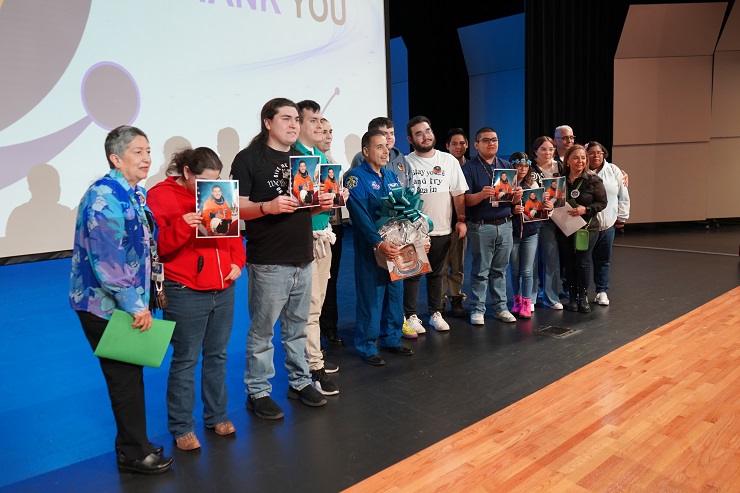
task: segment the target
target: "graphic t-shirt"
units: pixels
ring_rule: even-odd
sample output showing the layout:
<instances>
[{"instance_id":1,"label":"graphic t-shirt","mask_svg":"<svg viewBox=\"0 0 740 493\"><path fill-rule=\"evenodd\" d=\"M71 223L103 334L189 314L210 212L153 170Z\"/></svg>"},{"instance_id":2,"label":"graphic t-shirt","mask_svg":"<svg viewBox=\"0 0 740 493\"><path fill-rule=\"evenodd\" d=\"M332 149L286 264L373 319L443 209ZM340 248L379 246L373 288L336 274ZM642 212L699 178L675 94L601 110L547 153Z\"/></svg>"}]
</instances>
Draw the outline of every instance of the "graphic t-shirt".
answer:
<instances>
[{"instance_id":1,"label":"graphic t-shirt","mask_svg":"<svg viewBox=\"0 0 740 493\"><path fill-rule=\"evenodd\" d=\"M434 227L429 236L443 236L451 233L452 217L456 217L451 197L461 195L467 190L468 186L458 161L451 154L437 150L431 158L423 158L414 153L409 154L406 158L412 167L414 184L417 190L421 192L423 202L422 211L432 219Z\"/></svg>"},{"instance_id":2,"label":"graphic t-shirt","mask_svg":"<svg viewBox=\"0 0 740 493\"><path fill-rule=\"evenodd\" d=\"M245 232L247 240L247 262L254 264L281 265L306 265L313 260L313 241L310 209L304 208L291 213L268 215L245 221ZM280 195L290 195L290 167L289 160L290 152L281 152L268 147L251 146L236 154L231 170L232 179L239 180L239 193L256 203L271 201Z\"/></svg>"}]
</instances>

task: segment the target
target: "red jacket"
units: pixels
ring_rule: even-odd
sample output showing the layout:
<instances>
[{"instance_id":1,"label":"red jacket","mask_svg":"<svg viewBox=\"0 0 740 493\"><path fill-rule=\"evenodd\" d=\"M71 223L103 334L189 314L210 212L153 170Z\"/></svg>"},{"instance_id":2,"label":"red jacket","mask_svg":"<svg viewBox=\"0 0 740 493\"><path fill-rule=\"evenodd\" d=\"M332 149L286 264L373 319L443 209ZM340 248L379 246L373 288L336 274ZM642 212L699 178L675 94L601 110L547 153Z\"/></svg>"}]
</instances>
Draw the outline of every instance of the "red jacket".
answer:
<instances>
[{"instance_id":1,"label":"red jacket","mask_svg":"<svg viewBox=\"0 0 740 493\"><path fill-rule=\"evenodd\" d=\"M195 211L195 196L184 187L177 183L175 177L167 177L165 181L158 183L147 194L147 203L154 215L159 231L157 248L160 259L164 264L166 279L181 283L194 290L219 290L227 288L233 281L223 281L231 270L231 263L243 268L246 262L245 251L241 237L217 238L196 238L194 229L186 223L182 216ZM198 267L200 258L204 259L199 273Z\"/></svg>"}]
</instances>

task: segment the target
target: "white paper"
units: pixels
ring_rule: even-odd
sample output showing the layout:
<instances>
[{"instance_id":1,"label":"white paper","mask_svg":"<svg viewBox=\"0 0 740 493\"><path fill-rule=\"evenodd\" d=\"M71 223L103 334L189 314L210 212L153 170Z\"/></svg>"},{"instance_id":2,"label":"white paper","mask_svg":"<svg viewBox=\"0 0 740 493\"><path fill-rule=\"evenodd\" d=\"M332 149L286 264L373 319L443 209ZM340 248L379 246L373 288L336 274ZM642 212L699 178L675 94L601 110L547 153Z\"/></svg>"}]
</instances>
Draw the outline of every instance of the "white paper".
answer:
<instances>
[{"instance_id":1,"label":"white paper","mask_svg":"<svg viewBox=\"0 0 740 493\"><path fill-rule=\"evenodd\" d=\"M581 216L571 216L567 213L573 209L567 202L563 207L555 208L550 217L565 235L569 236L579 229L586 225L586 223Z\"/></svg>"}]
</instances>

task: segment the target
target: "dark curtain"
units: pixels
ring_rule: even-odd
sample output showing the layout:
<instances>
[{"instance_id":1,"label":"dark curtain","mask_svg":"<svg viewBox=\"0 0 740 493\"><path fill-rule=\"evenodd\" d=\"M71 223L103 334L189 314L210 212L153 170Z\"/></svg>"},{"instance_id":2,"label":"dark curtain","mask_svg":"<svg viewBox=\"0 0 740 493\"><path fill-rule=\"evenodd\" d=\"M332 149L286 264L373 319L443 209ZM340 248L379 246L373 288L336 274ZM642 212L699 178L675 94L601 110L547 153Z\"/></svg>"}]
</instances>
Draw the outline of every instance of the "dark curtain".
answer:
<instances>
[{"instance_id":1,"label":"dark curtain","mask_svg":"<svg viewBox=\"0 0 740 493\"><path fill-rule=\"evenodd\" d=\"M469 119L469 79L462 48L455 26L448 24L445 18L434 13L426 22L414 22L409 25L403 36L408 52L409 102L409 117L423 115L430 119L437 141L436 149L445 150L444 138L448 130L454 127L461 127L467 130ZM397 147L402 150L410 149L406 136L406 129L396 129L397 141Z\"/></svg>"},{"instance_id":2,"label":"dark curtain","mask_svg":"<svg viewBox=\"0 0 740 493\"><path fill-rule=\"evenodd\" d=\"M529 145L540 135L553 136L555 127L564 124L572 126L580 145L595 139L611 149L613 137L613 91L614 57L628 9L630 3L622 1L597 2L592 0L528 0L525 5L525 24L527 34L525 44L525 134Z\"/></svg>"}]
</instances>

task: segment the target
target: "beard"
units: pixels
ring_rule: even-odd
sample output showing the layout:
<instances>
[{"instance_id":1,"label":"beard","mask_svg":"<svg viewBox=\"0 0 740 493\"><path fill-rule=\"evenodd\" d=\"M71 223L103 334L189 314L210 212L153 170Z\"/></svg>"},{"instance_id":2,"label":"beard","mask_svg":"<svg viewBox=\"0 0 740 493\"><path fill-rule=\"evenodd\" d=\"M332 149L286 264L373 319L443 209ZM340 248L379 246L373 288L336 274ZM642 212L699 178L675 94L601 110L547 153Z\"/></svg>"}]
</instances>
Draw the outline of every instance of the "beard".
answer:
<instances>
[{"instance_id":1,"label":"beard","mask_svg":"<svg viewBox=\"0 0 740 493\"><path fill-rule=\"evenodd\" d=\"M436 137L432 138L431 142L427 142L426 144L418 144L414 141L412 141L412 145L415 151L421 153L425 153L430 151L435 147L436 143Z\"/></svg>"}]
</instances>

